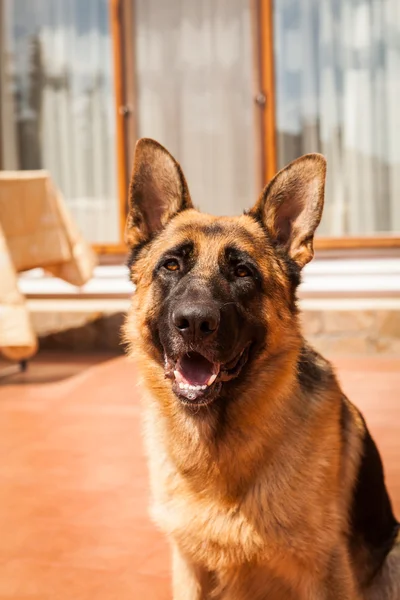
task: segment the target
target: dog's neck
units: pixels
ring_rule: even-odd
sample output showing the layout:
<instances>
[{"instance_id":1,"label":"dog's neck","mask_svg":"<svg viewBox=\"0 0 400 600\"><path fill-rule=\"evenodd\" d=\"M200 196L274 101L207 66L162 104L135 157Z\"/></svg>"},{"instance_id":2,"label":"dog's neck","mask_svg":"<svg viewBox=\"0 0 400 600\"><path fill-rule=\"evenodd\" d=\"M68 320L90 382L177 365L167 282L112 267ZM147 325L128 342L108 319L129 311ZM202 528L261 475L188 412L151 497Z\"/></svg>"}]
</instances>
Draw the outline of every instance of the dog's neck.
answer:
<instances>
[{"instance_id":1,"label":"dog's neck","mask_svg":"<svg viewBox=\"0 0 400 600\"><path fill-rule=\"evenodd\" d=\"M254 371L257 375L257 386L252 385L251 393L238 386L237 396L218 400L214 406L194 410L180 405L165 381L155 385L154 370L151 382L147 381L146 403L148 410L147 422L151 437L159 443L168 446L168 454L172 459L174 468L195 488L204 491L204 487L209 484L214 490L220 488L222 494L234 497L252 476L249 464L256 470L260 461L265 461L268 454L268 449L279 444L278 438L285 433L278 425L283 419L296 397L298 388L297 367L299 347L270 357L259 364L254 363ZM246 472L241 472L237 465L247 465ZM246 455L246 460L240 460L239 454Z\"/></svg>"}]
</instances>

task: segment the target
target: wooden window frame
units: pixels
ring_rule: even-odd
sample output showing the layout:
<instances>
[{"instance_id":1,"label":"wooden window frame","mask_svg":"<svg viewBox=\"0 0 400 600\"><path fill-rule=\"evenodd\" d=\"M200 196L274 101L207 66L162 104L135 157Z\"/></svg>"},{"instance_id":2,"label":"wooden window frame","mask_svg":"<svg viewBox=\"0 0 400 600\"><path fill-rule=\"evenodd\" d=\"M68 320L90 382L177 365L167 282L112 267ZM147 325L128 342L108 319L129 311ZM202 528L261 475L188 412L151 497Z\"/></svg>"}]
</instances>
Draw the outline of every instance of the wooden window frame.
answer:
<instances>
[{"instance_id":1,"label":"wooden window frame","mask_svg":"<svg viewBox=\"0 0 400 600\"><path fill-rule=\"evenodd\" d=\"M134 0L109 0L110 32L112 43L114 79L116 132L115 149L117 157L117 181L119 228L119 242L112 244L93 244L94 250L107 262L120 261L127 251L124 241L124 234L127 212L129 176L137 137L137 119L135 46L134 41ZM251 11L251 22L253 42L253 63L254 125L257 163L256 168L257 187L261 189L274 175L277 169L277 148L275 130L276 117L275 112L275 72L273 38L273 0L249 0ZM400 249L400 235L389 235L342 237L316 237L315 248L325 251L368 250L375 252Z\"/></svg>"},{"instance_id":2,"label":"wooden window frame","mask_svg":"<svg viewBox=\"0 0 400 600\"><path fill-rule=\"evenodd\" d=\"M109 0L110 18L110 29L112 41L115 100L117 172L120 240L117 244L97 244L93 246L98 253L118 260L128 251L124 242L124 233L127 211L129 174L133 158L134 148L137 138L137 111L135 69L134 20L134 0ZM257 185L260 189L273 177L277 170L276 114L275 71L273 37L273 0L250 0L253 47L253 63L254 125L257 163L256 168ZM314 240L316 249L327 252L366 250L370 249L374 252L400 248L400 235L370 236L318 237Z\"/></svg>"},{"instance_id":3,"label":"wooden window frame","mask_svg":"<svg viewBox=\"0 0 400 600\"><path fill-rule=\"evenodd\" d=\"M132 160L134 144L137 138L135 111L135 83L134 78L135 68L133 34L133 20L134 0L109 0L110 33L112 44L112 55L114 79L116 136L115 143L115 148L117 160L117 181L119 232L119 242L112 244L93 244L95 251L100 255L114 255L117 261L128 251L124 240L125 227L128 205L128 189L129 181L128 177L129 169L128 161Z\"/></svg>"},{"instance_id":4,"label":"wooden window frame","mask_svg":"<svg viewBox=\"0 0 400 600\"><path fill-rule=\"evenodd\" d=\"M275 68L273 38L273 0L250 0L252 9L254 34L257 46L255 69L258 86L255 98L259 99L256 111L257 115L256 120L260 124L261 140L257 142L261 148L259 153L262 166L263 186L267 183L277 171L277 145L275 131L276 118L275 109L276 94L275 89ZM393 249L400 248L400 236L393 234L388 235L328 237L315 237L315 249L326 250L351 250L352 252L356 249Z\"/></svg>"}]
</instances>

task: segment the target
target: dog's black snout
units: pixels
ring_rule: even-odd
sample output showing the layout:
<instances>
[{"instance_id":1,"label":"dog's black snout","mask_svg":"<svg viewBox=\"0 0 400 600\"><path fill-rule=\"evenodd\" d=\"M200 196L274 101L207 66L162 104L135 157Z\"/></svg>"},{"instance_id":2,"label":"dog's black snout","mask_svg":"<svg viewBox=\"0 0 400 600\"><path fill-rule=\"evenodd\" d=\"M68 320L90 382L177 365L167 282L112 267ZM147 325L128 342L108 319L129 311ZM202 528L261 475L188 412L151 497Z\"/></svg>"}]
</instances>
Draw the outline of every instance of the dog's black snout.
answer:
<instances>
[{"instance_id":1,"label":"dog's black snout","mask_svg":"<svg viewBox=\"0 0 400 600\"><path fill-rule=\"evenodd\" d=\"M174 310L172 317L175 326L184 338L198 341L217 332L219 326L220 318L219 308L211 304L193 304L182 305Z\"/></svg>"}]
</instances>

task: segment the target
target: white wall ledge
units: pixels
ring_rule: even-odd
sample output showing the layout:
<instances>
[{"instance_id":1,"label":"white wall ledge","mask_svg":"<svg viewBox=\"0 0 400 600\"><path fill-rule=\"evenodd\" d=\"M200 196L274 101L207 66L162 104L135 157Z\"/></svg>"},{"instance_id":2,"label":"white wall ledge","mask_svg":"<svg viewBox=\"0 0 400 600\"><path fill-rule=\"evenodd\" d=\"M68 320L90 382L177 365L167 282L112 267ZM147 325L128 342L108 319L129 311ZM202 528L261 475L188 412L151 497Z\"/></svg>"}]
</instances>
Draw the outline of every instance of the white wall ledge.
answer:
<instances>
[{"instance_id":1,"label":"white wall ledge","mask_svg":"<svg viewBox=\"0 0 400 600\"><path fill-rule=\"evenodd\" d=\"M400 298L400 258L365 258L356 260L352 259L316 259L304 268L303 279L299 292L300 298L304 300L319 299L366 299L370 298L387 300ZM19 286L22 293L29 299L41 299L50 298L83 300L94 299L129 299L135 288L130 281L127 267L120 265L98 266L95 270L94 277L85 285L78 288L58 279L45 274L40 268L21 274L19 278Z\"/></svg>"}]
</instances>

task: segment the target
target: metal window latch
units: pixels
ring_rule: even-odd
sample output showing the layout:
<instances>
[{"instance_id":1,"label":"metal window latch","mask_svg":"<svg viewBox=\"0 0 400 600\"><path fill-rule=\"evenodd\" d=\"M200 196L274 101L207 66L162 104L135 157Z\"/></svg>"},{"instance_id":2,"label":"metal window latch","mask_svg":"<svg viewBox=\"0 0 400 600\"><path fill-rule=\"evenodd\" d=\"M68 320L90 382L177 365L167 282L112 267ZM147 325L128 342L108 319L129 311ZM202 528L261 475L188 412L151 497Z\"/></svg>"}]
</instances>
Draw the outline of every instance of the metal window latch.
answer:
<instances>
[{"instance_id":1,"label":"metal window latch","mask_svg":"<svg viewBox=\"0 0 400 600\"><path fill-rule=\"evenodd\" d=\"M254 99L257 104L261 107L265 107L266 105L267 100L266 95L262 92L258 92L255 97Z\"/></svg>"},{"instance_id":2,"label":"metal window latch","mask_svg":"<svg viewBox=\"0 0 400 600\"><path fill-rule=\"evenodd\" d=\"M132 105L128 104L119 106L118 113L122 116L128 116L132 114L134 110Z\"/></svg>"}]
</instances>

